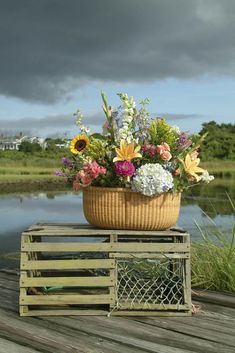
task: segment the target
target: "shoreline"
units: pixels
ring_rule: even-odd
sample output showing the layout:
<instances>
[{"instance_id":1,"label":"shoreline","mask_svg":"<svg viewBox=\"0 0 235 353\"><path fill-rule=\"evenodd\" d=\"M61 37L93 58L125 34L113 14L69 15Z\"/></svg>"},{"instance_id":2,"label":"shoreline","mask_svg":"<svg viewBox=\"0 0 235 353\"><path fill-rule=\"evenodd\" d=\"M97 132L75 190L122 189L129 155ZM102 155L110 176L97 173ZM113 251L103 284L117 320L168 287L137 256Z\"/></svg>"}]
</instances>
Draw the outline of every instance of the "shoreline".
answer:
<instances>
[{"instance_id":1,"label":"shoreline","mask_svg":"<svg viewBox=\"0 0 235 353\"><path fill-rule=\"evenodd\" d=\"M37 191L41 190L46 191L58 190L65 191L68 189L68 185L65 180L50 178L52 179L42 179L40 180L35 178L35 179L31 179L23 180L25 179L14 180L1 180L0 178L0 194L15 192L33 191Z\"/></svg>"}]
</instances>

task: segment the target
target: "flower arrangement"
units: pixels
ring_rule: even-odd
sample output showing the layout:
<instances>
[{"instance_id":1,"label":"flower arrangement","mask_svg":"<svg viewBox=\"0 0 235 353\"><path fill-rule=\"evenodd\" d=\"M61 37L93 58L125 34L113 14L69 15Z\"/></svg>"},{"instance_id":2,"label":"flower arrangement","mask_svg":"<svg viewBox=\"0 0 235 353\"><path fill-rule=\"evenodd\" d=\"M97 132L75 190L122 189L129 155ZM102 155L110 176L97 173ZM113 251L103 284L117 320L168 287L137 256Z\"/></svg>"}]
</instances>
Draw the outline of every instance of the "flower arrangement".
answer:
<instances>
[{"instance_id":1,"label":"flower arrangement","mask_svg":"<svg viewBox=\"0 0 235 353\"><path fill-rule=\"evenodd\" d=\"M64 157L62 161L62 171L54 172L58 175L66 177L76 191L89 186L116 187L125 187L148 196L159 195L168 192L176 193L200 183L208 183L215 178L199 166L200 160L198 156L204 137L197 134L190 134L181 131L178 127L169 125L164 118L151 118L150 114L147 109L148 99L142 100L138 109L133 98L123 93L118 94L122 104L116 110L108 105L106 97L102 92L103 109L106 119L104 123L102 133L91 133L90 129L82 124L83 117L79 110L76 114L76 123L79 129L79 134L73 138L70 145L71 159Z\"/></svg>"}]
</instances>

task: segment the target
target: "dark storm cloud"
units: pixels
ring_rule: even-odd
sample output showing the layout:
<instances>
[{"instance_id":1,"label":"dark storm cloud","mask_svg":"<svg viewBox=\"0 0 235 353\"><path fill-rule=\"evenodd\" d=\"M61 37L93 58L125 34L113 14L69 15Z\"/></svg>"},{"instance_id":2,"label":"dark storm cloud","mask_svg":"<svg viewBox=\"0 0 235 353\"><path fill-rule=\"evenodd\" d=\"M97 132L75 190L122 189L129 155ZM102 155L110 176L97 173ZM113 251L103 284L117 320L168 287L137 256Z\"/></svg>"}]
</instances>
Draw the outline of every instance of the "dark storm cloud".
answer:
<instances>
[{"instance_id":1,"label":"dark storm cloud","mask_svg":"<svg viewBox=\"0 0 235 353\"><path fill-rule=\"evenodd\" d=\"M235 0L229 0L81 0L0 0L0 46L1 50L0 67L0 94L45 102L52 102L69 94L72 90L92 81L133 82L144 82L171 77L186 79L206 75L235 75Z\"/></svg>"}]
</instances>

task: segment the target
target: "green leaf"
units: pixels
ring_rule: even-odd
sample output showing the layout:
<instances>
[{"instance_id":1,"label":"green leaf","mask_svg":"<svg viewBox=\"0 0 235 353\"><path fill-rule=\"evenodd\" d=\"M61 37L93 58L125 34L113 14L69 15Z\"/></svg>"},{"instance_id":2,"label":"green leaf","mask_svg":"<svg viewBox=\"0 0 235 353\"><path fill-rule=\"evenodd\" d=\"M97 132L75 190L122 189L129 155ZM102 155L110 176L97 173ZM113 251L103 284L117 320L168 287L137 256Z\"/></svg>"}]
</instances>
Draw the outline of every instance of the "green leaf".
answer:
<instances>
[{"instance_id":1,"label":"green leaf","mask_svg":"<svg viewBox=\"0 0 235 353\"><path fill-rule=\"evenodd\" d=\"M106 140L107 138L101 134L99 133L93 133L95 134L91 134L90 137L96 139L102 140Z\"/></svg>"}]
</instances>

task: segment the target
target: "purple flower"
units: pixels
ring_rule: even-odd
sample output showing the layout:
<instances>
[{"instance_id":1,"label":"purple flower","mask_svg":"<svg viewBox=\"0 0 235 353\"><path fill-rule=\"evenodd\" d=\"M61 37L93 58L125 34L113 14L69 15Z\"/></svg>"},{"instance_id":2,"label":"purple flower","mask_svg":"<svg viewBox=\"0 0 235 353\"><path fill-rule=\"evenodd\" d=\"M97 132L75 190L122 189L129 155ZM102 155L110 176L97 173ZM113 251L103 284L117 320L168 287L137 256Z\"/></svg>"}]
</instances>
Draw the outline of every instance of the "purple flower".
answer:
<instances>
[{"instance_id":1,"label":"purple flower","mask_svg":"<svg viewBox=\"0 0 235 353\"><path fill-rule=\"evenodd\" d=\"M68 158L64 157L61 159L61 161L64 165L65 166L69 167L73 164L72 163Z\"/></svg>"},{"instance_id":2,"label":"purple flower","mask_svg":"<svg viewBox=\"0 0 235 353\"><path fill-rule=\"evenodd\" d=\"M58 170L56 170L55 172L54 170L54 175L61 177L64 177L66 175L64 173Z\"/></svg>"},{"instance_id":3,"label":"purple flower","mask_svg":"<svg viewBox=\"0 0 235 353\"><path fill-rule=\"evenodd\" d=\"M115 172L120 175L120 176L125 177L129 176L130 177L134 175L135 171L135 167L133 163L129 161L120 161L115 164Z\"/></svg>"},{"instance_id":4,"label":"purple flower","mask_svg":"<svg viewBox=\"0 0 235 353\"><path fill-rule=\"evenodd\" d=\"M182 132L177 140L177 142L176 143L179 150L183 150L186 149L192 145L192 141L188 138L188 134L184 132Z\"/></svg>"}]
</instances>

